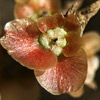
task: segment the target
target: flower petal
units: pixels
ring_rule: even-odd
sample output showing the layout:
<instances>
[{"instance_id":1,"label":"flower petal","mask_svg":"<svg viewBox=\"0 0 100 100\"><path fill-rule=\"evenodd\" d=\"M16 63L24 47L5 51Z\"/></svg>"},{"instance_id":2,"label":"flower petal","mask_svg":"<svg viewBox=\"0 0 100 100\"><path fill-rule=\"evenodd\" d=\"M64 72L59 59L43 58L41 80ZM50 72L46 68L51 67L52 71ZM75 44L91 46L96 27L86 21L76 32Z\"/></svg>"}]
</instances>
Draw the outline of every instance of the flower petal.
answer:
<instances>
[{"instance_id":1,"label":"flower petal","mask_svg":"<svg viewBox=\"0 0 100 100\"><path fill-rule=\"evenodd\" d=\"M68 32L75 31L76 32L78 36L80 36L81 30L81 26L79 21L78 20L76 15L70 14L65 17L66 22L65 26Z\"/></svg>"},{"instance_id":2,"label":"flower petal","mask_svg":"<svg viewBox=\"0 0 100 100\"><path fill-rule=\"evenodd\" d=\"M85 81L85 85L86 85L91 88L93 89L97 89L97 86L95 82L95 78L96 72L99 68L99 58L96 56L91 56L93 57L89 57L88 60L88 70L87 77Z\"/></svg>"},{"instance_id":3,"label":"flower petal","mask_svg":"<svg viewBox=\"0 0 100 100\"><path fill-rule=\"evenodd\" d=\"M57 13L59 14L55 14L54 17L57 21L59 27L63 27L65 24L65 19L62 13Z\"/></svg>"},{"instance_id":4,"label":"flower petal","mask_svg":"<svg viewBox=\"0 0 100 100\"><path fill-rule=\"evenodd\" d=\"M68 43L68 45L66 45L66 46L63 50L63 54L67 57L72 56L79 50L82 44L82 40L80 34L81 36L81 26L78 20L77 21L77 17L74 15L71 14L66 17L66 22L65 26L67 30L68 34L67 33L66 39Z\"/></svg>"},{"instance_id":5,"label":"flower petal","mask_svg":"<svg viewBox=\"0 0 100 100\"><path fill-rule=\"evenodd\" d=\"M14 8L14 12L15 18L20 18L18 19L23 18L25 18L39 11L40 7L39 6L39 0L19 0L21 1L17 0L16 0L16 4Z\"/></svg>"},{"instance_id":6,"label":"flower petal","mask_svg":"<svg viewBox=\"0 0 100 100\"><path fill-rule=\"evenodd\" d=\"M37 23L39 28L42 33L47 33L45 32L49 29L53 29L57 27L58 25L57 20L52 16L46 16L41 18L37 21L39 22Z\"/></svg>"},{"instance_id":7,"label":"flower petal","mask_svg":"<svg viewBox=\"0 0 100 100\"><path fill-rule=\"evenodd\" d=\"M64 56L59 58L57 66L53 68L49 69L44 72L39 71L35 71L35 74L37 79L41 86L45 88L46 90L52 94L57 95L64 93L68 92L67 93L78 91L77 90L83 86L86 76L87 70L87 64L86 55L83 49L80 50L72 57L67 58L65 57Z\"/></svg>"},{"instance_id":8,"label":"flower petal","mask_svg":"<svg viewBox=\"0 0 100 100\"><path fill-rule=\"evenodd\" d=\"M23 65L31 69L42 70L43 70L56 66L57 59L55 55L49 50L46 50L39 46L38 39L38 38L40 34L40 32L37 27L37 24L33 21L29 19L17 19L15 20L10 22L6 24L5 29L6 34L0 39L0 42L5 49L9 51L7 52L16 60Z\"/></svg>"},{"instance_id":9,"label":"flower petal","mask_svg":"<svg viewBox=\"0 0 100 100\"><path fill-rule=\"evenodd\" d=\"M40 8L46 10L44 11L48 11L52 13L56 13L60 11L61 9L61 1L59 0L38 0L39 2L39 4Z\"/></svg>"},{"instance_id":10,"label":"flower petal","mask_svg":"<svg viewBox=\"0 0 100 100\"><path fill-rule=\"evenodd\" d=\"M82 40L83 38L83 47L86 52L86 53L88 57L92 56L97 53L100 49L100 35L96 32L92 32L94 31L90 32L89 32L84 35L83 34Z\"/></svg>"},{"instance_id":11,"label":"flower petal","mask_svg":"<svg viewBox=\"0 0 100 100\"><path fill-rule=\"evenodd\" d=\"M70 95L75 98L78 98L82 96L84 92L84 88L82 86L78 91L69 93L69 95Z\"/></svg>"},{"instance_id":12,"label":"flower petal","mask_svg":"<svg viewBox=\"0 0 100 100\"><path fill-rule=\"evenodd\" d=\"M61 27L64 26L65 21L64 20L64 16L63 15L59 13L60 14L56 14L52 16L47 16L43 17L38 20L38 26L40 30L42 33L47 33L45 32L49 29L53 29L57 27Z\"/></svg>"},{"instance_id":13,"label":"flower petal","mask_svg":"<svg viewBox=\"0 0 100 100\"><path fill-rule=\"evenodd\" d=\"M68 43L68 46L67 44L65 48L64 46L63 52L64 56L69 57L74 55L80 48L82 44L82 40L81 37L77 37L76 35L71 35L67 36L67 39L66 39Z\"/></svg>"},{"instance_id":14,"label":"flower petal","mask_svg":"<svg viewBox=\"0 0 100 100\"><path fill-rule=\"evenodd\" d=\"M34 10L32 6L26 3L22 4L16 4L14 10L14 12L15 18L19 18L19 19L28 17L28 15L32 14Z\"/></svg>"}]
</instances>

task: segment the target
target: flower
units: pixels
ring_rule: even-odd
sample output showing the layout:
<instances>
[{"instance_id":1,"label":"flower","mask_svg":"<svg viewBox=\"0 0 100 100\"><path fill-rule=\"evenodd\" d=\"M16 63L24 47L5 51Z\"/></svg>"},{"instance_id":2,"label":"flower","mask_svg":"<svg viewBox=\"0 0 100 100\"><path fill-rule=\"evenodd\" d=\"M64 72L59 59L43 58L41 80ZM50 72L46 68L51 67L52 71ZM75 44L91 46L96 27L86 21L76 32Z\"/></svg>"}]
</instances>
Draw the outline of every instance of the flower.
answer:
<instances>
[{"instance_id":1,"label":"flower","mask_svg":"<svg viewBox=\"0 0 100 100\"><path fill-rule=\"evenodd\" d=\"M87 77L85 81L85 84L89 87L93 89L96 89L97 87L96 82L94 80L96 72L99 67L99 59L97 55L96 54L99 50L100 52L100 34L99 36L98 32L92 31L91 32L87 32L83 37L83 47L87 54L88 60L88 70Z\"/></svg>"},{"instance_id":2,"label":"flower","mask_svg":"<svg viewBox=\"0 0 100 100\"><path fill-rule=\"evenodd\" d=\"M47 71L42 73L43 77L44 77L46 72L46 74L50 75L46 77L52 79L52 74L55 78L56 76L55 72L57 71L59 78L54 81L54 79L50 80L52 81L48 83L51 85L45 85L47 86L51 86L52 82L53 81L55 85L54 86L56 87L52 88L52 90L55 88L62 88L62 89L58 91L58 90L53 93L55 94L69 92L78 90L84 83L86 77L87 69L87 62L85 53L83 49L81 49L81 38L80 36L81 32L81 28L80 24L75 15L71 14L65 17L61 14L56 14L52 16L48 16L40 18L37 23L32 20L28 18L24 19L17 19L6 24L5 29L6 34L0 40L1 45L6 49L7 49L9 54L16 60L28 68L33 69L36 71L35 73L37 78L38 78L37 71L38 71L38 75L42 71ZM64 87L57 87L56 81L60 81L60 79ZM49 80L45 80L45 83L49 82L47 81ZM58 86L61 86L60 82ZM52 91L47 90L51 93ZM54 69L49 69L52 68ZM46 88L48 87L43 87Z\"/></svg>"},{"instance_id":3,"label":"flower","mask_svg":"<svg viewBox=\"0 0 100 100\"><path fill-rule=\"evenodd\" d=\"M97 5L97 9L94 10L90 7L81 12L78 13L76 12L77 8L76 2L67 12L65 15L61 14L62 13L55 14L51 16L47 16L39 18L36 22L29 18L21 19L17 19L6 24L5 29L5 34L0 40L1 45L4 47L13 58L24 66L28 67L26 68L34 69L35 75L38 81L41 85L43 87L49 92L55 95L58 95L64 93L68 93L70 94L79 91L84 86L85 78L86 80L87 68L87 57L85 52L82 48L82 35L85 27L90 18L100 9ZM94 4L91 6L94 7ZM94 3L97 4L97 3L98 2ZM91 15L90 13L91 10Z\"/></svg>"},{"instance_id":4,"label":"flower","mask_svg":"<svg viewBox=\"0 0 100 100\"><path fill-rule=\"evenodd\" d=\"M34 16L34 19L38 19L37 18L44 15L45 13L52 14L56 13L60 11L61 5L60 0L15 0L16 2L15 6L14 11L15 18L25 18L32 15L33 18Z\"/></svg>"}]
</instances>

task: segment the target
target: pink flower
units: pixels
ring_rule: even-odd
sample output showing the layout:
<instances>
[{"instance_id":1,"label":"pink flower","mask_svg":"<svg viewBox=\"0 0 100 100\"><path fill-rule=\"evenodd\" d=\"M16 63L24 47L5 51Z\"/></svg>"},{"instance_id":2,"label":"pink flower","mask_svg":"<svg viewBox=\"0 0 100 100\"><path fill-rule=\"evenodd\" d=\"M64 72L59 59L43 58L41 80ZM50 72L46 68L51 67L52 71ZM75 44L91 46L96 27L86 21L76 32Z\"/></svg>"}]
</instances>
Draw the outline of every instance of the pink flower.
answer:
<instances>
[{"instance_id":1,"label":"pink flower","mask_svg":"<svg viewBox=\"0 0 100 100\"><path fill-rule=\"evenodd\" d=\"M76 12L77 8L77 3L74 4L68 11L65 15L61 14L57 14L50 16L40 17L42 18L37 19L37 23L30 18L22 19L17 19L6 24L5 29L5 34L0 40L1 45L3 46L14 59L24 66L28 67L26 68L34 69L35 75L38 81L41 85L43 87L49 92L55 95L58 95L64 93L68 93L72 95L79 92L80 90L82 93L82 88L84 84L86 78L87 70L87 58L86 54L82 48L82 35L85 27L91 17L96 14L100 7L99 8L100 1L97 1L97 2L93 4L89 7L79 12ZM46 1L44 0L41 2Z\"/></svg>"},{"instance_id":2,"label":"pink flower","mask_svg":"<svg viewBox=\"0 0 100 100\"><path fill-rule=\"evenodd\" d=\"M15 6L14 11L15 18L25 18L31 15L38 18L39 17L44 15L44 13L54 14L55 13L59 12L61 8L61 5L60 0L15 0L16 2Z\"/></svg>"},{"instance_id":3,"label":"pink flower","mask_svg":"<svg viewBox=\"0 0 100 100\"><path fill-rule=\"evenodd\" d=\"M5 29L6 34L0 40L1 45L4 47L13 58L24 66L28 67L26 68L34 69L36 77L41 85L48 91L53 94L69 93L70 92L77 91L80 87L84 85L85 77L86 79L87 67L87 62L86 55L84 51L81 47L81 36L80 38L81 30L81 26L75 15L71 14L65 17L61 14L56 14L52 16L48 16L40 18L37 23L32 20L27 18L25 19L17 19L6 24Z\"/></svg>"}]
</instances>

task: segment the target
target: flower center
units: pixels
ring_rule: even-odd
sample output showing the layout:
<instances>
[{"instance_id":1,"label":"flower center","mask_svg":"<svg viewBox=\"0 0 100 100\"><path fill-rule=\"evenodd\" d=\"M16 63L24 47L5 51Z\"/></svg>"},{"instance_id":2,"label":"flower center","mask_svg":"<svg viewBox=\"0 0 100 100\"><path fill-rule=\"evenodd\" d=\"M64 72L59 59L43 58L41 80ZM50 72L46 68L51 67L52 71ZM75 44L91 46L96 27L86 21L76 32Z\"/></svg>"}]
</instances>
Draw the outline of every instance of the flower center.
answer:
<instances>
[{"instance_id":1,"label":"flower center","mask_svg":"<svg viewBox=\"0 0 100 100\"><path fill-rule=\"evenodd\" d=\"M56 38L52 41L56 42L58 39L59 38Z\"/></svg>"},{"instance_id":2,"label":"flower center","mask_svg":"<svg viewBox=\"0 0 100 100\"><path fill-rule=\"evenodd\" d=\"M39 41L42 46L47 49L51 49L49 50L53 51L54 54L58 56L60 55L63 49L66 45L67 43L66 38L67 32L62 28L58 27L54 29L49 29L46 34L42 34L39 38Z\"/></svg>"}]
</instances>

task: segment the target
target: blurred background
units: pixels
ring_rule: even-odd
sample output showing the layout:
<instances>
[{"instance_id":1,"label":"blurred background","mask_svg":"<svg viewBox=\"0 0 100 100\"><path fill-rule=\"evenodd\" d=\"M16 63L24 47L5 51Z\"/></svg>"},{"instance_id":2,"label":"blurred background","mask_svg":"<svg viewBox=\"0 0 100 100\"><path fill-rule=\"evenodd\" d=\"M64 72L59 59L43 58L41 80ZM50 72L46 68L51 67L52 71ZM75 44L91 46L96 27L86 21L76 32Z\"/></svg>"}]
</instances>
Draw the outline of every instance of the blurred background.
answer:
<instances>
[{"instance_id":1,"label":"blurred background","mask_svg":"<svg viewBox=\"0 0 100 100\"><path fill-rule=\"evenodd\" d=\"M79 98L74 98L68 95L69 94L65 94L58 96L54 96L49 93L40 86L36 80L34 76L34 72L33 71L26 68L22 66L14 60L7 54L6 50L4 50L0 45L0 100L99 100L100 98L100 67L96 74L95 80L96 80L98 87L98 89L97 90L93 90L85 86L85 91L83 95ZM9 21L14 19L14 7L15 3L14 0L0 0L0 36L1 36L4 30L3 29L5 24ZM100 33L100 10L89 22L85 30L85 32L92 31L96 31ZM83 8L96 1L97 0L84 0L84 1L80 9ZM64 5L66 1L75 1L73 0L61 0L62 4L63 5ZM100 56L100 53L96 54Z\"/></svg>"}]
</instances>

